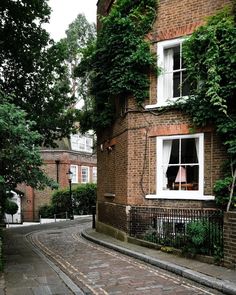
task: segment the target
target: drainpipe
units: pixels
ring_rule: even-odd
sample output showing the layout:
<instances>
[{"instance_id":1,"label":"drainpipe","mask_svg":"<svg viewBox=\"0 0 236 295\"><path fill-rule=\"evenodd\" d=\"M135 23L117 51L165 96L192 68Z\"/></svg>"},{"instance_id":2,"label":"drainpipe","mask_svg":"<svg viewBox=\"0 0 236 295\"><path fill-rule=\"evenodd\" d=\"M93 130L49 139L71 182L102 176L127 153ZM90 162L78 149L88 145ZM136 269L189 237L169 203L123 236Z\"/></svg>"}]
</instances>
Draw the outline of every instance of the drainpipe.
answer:
<instances>
[{"instance_id":1,"label":"drainpipe","mask_svg":"<svg viewBox=\"0 0 236 295\"><path fill-rule=\"evenodd\" d=\"M59 168L60 160L55 160L56 166L56 180L59 185Z\"/></svg>"}]
</instances>

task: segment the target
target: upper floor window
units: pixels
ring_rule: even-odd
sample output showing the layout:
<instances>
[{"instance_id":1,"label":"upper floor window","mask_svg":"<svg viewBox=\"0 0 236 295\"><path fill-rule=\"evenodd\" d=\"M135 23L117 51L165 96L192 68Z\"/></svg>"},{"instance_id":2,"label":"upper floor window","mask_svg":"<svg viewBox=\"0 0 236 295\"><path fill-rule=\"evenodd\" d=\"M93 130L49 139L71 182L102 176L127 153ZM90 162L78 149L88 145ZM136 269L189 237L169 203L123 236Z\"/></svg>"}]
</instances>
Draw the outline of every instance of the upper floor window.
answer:
<instances>
[{"instance_id":1,"label":"upper floor window","mask_svg":"<svg viewBox=\"0 0 236 295\"><path fill-rule=\"evenodd\" d=\"M182 54L182 45L183 39L176 39L174 40L170 40L159 42L157 47L158 61L158 66L162 69L162 73L158 79L157 97L158 101L158 105L164 105L171 101L175 100L180 97L187 96L189 93L189 89L188 82L186 78L187 74L186 75L186 70Z\"/></svg>"},{"instance_id":2,"label":"upper floor window","mask_svg":"<svg viewBox=\"0 0 236 295\"><path fill-rule=\"evenodd\" d=\"M90 153L92 153L92 151L93 139L91 137L80 135L82 134L72 134L71 137L71 144L72 150L78 151L82 151Z\"/></svg>"},{"instance_id":3,"label":"upper floor window","mask_svg":"<svg viewBox=\"0 0 236 295\"><path fill-rule=\"evenodd\" d=\"M172 102L181 97L185 97L189 95L189 85L187 79L187 75L185 66L182 54L182 43L184 39L174 39L160 42L157 44L158 66L162 71L158 78L157 85L157 104L146 106L149 108L159 106L164 106Z\"/></svg>"}]
</instances>

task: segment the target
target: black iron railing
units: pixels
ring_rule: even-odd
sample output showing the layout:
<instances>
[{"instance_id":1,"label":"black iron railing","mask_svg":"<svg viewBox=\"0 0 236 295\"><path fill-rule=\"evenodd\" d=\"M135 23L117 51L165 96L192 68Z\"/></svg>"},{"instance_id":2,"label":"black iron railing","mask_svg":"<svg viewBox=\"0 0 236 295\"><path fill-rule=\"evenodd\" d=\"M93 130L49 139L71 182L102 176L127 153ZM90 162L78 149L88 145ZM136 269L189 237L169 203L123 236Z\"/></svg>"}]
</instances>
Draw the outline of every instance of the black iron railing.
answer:
<instances>
[{"instance_id":1,"label":"black iron railing","mask_svg":"<svg viewBox=\"0 0 236 295\"><path fill-rule=\"evenodd\" d=\"M209 209L173 209L161 208L139 207L132 207L130 211L130 236L149 241L161 245L170 246L192 252L209 255L215 255L216 251L223 251L223 213L221 210Z\"/></svg>"}]
</instances>

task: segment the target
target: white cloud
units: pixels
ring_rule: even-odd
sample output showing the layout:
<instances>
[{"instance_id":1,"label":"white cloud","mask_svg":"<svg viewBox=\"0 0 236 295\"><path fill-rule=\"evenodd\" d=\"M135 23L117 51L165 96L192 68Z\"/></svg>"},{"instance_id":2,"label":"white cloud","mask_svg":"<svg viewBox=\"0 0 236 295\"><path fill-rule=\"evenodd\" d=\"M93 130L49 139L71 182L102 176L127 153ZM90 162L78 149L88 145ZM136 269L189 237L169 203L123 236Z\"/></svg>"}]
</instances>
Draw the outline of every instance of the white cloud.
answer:
<instances>
[{"instance_id":1,"label":"white cloud","mask_svg":"<svg viewBox=\"0 0 236 295\"><path fill-rule=\"evenodd\" d=\"M51 14L50 23L45 25L45 29L49 32L51 36L55 41L59 41L61 38L65 37L65 32L68 28L69 24L74 21L74 20L80 12L84 14L89 22L96 22L96 13L97 5L96 7L97 0L49 0L48 3L52 10Z\"/></svg>"}]
</instances>

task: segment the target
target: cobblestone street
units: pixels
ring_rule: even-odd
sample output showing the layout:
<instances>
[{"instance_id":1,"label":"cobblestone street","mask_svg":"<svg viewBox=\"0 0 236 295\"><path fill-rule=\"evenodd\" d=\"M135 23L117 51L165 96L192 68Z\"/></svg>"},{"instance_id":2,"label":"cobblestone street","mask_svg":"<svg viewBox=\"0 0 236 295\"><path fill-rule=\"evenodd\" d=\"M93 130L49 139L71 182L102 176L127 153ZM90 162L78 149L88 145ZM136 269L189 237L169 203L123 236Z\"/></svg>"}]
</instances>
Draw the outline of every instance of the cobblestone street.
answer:
<instances>
[{"instance_id":1,"label":"cobblestone street","mask_svg":"<svg viewBox=\"0 0 236 295\"><path fill-rule=\"evenodd\" d=\"M163 294L170 295L179 294L183 295L192 294L222 294L216 291L213 291L170 273L164 271L164 270L156 268L124 255L89 242L80 236L80 232L88 226L88 224L77 224L73 226L61 228L45 230L33 233L27 238L37 247L61 269L83 290L85 294Z\"/></svg>"}]
</instances>

